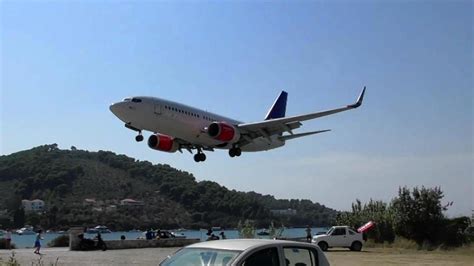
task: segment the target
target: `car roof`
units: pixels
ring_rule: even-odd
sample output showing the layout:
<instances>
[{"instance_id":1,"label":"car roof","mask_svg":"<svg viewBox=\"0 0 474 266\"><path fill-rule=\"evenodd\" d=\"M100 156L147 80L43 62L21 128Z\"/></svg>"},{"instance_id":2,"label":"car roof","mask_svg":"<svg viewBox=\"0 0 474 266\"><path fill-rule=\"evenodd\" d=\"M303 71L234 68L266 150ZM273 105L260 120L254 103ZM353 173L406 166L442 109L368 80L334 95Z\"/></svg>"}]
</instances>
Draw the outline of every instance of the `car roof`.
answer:
<instances>
[{"instance_id":1,"label":"car roof","mask_svg":"<svg viewBox=\"0 0 474 266\"><path fill-rule=\"evenodd\" d=\"M253 248L270 245L308 245L315 246L310 244L301 242L290 241L284 240L258 239L231 239L227 240L222 240L206 241L193 244L186 247L187 248L206 248L215 249L230 250L243 251L248 249Z\"/></svg>"}]
</instances>

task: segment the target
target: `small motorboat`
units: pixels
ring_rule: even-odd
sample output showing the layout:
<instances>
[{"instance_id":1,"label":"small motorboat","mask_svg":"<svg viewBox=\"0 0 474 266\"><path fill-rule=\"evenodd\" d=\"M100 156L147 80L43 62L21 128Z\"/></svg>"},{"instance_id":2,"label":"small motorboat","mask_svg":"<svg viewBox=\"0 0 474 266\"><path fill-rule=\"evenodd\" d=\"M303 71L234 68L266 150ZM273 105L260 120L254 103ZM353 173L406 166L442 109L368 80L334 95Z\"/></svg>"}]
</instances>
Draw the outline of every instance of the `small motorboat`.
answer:
<instances>
[{"instance_id":1,"label":"small motorboat","mask_svg":"<svg viewBox=\"0 0 474 266\"><path fill-rule=\"evenodd\" d=\"M258 232L257 231L257 235L262 236L266 236L270 235L270 234L267 229L264 229L262 230Z\"/></svg>"},{"instance_id":2,"label":"small motorboat","mask_svg":"<svg viewBox=\"0 0 474 266\"><path fill-rule=\"evenodd\" d=\"M86 233L91 234L95 234L100 233L102 234L107 233L111 233L112 231L107 228L107 227L103 225L99 225L93 228L88 228L86 232Z\"/></svg>"}]
</instances>

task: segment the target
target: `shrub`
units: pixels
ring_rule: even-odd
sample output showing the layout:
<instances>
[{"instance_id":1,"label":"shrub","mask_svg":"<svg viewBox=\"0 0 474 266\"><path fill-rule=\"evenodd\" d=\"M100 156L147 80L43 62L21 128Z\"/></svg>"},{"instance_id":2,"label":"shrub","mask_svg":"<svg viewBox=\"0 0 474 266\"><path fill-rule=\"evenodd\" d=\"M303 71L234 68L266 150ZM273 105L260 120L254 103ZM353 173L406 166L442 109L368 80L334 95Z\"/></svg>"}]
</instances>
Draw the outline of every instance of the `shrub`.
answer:
<instances>
[{"instance_id":1,"label":"shrub","mask_svg":"<svg viewBox=\"0 0 474 266\"><path fill-rule=\"evenodd\" d=\"M49 242L48 245L50 247L68 247L69 245L69 235L61 235L57 237Z\"/></svg>"},{"instance_id":2,"label":"shrub","mask_svg":"<svg viewBox=\"0 0 474 266\"><path fill-rule=\"evenodd\" d=\"M0 240L0 249L5 249L6 247L6 240L2 238ZM17 246L13 243L11 243L11 249L15 249L16 247Z\"/></svg>"}]
</instances>

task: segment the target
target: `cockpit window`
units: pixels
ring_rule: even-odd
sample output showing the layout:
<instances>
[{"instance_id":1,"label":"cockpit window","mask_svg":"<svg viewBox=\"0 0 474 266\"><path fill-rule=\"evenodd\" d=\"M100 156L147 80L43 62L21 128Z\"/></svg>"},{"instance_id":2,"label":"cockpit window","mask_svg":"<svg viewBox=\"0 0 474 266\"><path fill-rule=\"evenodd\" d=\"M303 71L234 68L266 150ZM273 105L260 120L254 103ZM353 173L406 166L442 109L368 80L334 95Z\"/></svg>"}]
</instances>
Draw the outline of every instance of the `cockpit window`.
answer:
<instances>
[{"instance_id":1,"label":"cockpit window","mask_svg":"<svg viewBox=\"0 0 474 266\"><path fill-rule=\"evenodd\" d=\"M137 103L142 102L142 100L138 98L131 98L133 99L130 101L135 102Z\"/></svg>"},{"instance_id":2,"label":"cockpit window","mask_svg":"<svg viewBox=\"0 0 474 266\"><path fill-rule=\"evenodd\" d=\"M124 98L123 101L127 102L131 101L131 98Z\"/></svg>"}]
</instances>

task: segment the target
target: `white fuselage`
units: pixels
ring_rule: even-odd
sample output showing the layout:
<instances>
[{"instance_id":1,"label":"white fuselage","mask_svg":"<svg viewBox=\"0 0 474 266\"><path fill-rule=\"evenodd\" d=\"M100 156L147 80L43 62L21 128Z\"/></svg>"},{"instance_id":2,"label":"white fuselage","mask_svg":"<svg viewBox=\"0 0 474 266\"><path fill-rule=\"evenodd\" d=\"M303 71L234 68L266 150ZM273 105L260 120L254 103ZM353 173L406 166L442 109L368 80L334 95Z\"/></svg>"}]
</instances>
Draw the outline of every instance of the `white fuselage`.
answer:
<instances>
[{"instance_id":1,"label":"white fuselage","mask_svg":"<svg viewBox=\"0 0 474 266\"><path fill-rule=\"evenodd\" d=\"M235 126L243 123L238 121L199 109L178 103L154 97L135 97L128 98L121 102L116 103L110 106L111 111L122 121L130 126L139 130L145 130L166 135L184 140L190 143L205 147L228 149L232 147L231 143L226 144L209 136L206 129L212 122L225 122ZM250 143L239 148L243 151L260 151L272 149L283 146L285 142L279 139L277 135L269 138L261 137L255 139Z\"/></svg>"}]
</instances>

